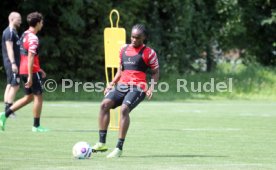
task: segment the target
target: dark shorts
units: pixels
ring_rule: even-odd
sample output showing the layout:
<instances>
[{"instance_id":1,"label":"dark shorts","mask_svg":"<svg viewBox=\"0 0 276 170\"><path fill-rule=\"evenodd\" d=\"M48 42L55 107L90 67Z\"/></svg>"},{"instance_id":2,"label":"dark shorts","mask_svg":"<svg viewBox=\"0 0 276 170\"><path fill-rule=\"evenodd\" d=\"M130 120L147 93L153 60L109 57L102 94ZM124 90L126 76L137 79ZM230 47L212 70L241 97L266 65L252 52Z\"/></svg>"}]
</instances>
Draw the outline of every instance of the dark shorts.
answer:
<instances>
[{"instance_id":1,"label":"dark shorts","mask_svg":"<svg viewBox=\"0 0 276 170\"><path fill-rule=\"evenodd\" d=\"M123 104L127 105L131 111L133 109L142 101L143 101L146 95L145 92L135 86L121 85L117 85L117 86L107 93L105 97L106 99L110 99L115 102L115 105L112 107L113 109Z\"/></svg>"},{"instance_id":2,"label":"dark shorts","mask_svg":"<svg viewBox=\"0 0 276 170\"><path fill-rule=\"evenodd\" d=\"M32 94L37 95L41 95L43 91L43 84L41 76L41 73L37 72L39 73L33 73L33 83L31 87L29 88L24 87L25 94L28 95ZM28 75L21 75L22 80L25 86L26 81L27 83Z\"/></svg>"},{"instance_id":3,"label":"dark shorts","mask_svg":"<svg viewBox=\"0 0 276 170\"><path fill-rule=\"evenodd\" d=\"M11 64L5 64L4 67L5 65L5 69L7 77L7 84L10 84L12 86L18 86L20 83L20 78L19 74L15 73L12 71L12 67Z\"/></svg>"}]
</instances>

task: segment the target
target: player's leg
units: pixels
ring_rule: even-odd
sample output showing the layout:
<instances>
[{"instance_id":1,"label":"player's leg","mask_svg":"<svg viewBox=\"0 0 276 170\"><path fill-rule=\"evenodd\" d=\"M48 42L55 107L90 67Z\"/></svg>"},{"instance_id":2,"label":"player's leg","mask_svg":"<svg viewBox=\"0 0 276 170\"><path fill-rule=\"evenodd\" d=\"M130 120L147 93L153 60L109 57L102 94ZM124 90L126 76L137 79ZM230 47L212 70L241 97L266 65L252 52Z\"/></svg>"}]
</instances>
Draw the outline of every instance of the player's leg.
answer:
<instances>
[{"instance_id":1,"label":"player's leg","mask_svg":"<svg viewBox=\"0 0 276 170\"><path fill-rule=\"evenodd\" d=\"M33 113L33 118L34 116L32 131L35 132L45 132L49 131L48 129L41 126L40 123L41 114L43 102L43 98L42 94L34 94L34 98Z\"/></svg>"},{"instance_id":2,"label":"player's leg","mask_svg":"<svg viewBox=\"0 0 276 170\"><path fill-rule=\"evenodd\" d=\"M105 145L106 141L107 131L110 119L110 110L114 105L114 101L113 101L110 99L104 99L101 104L100 109L98 121L99 125L99 142L96 143L92 148L94 152L104 152L108 150L108 149Z\"/></svg>"},{"instance_id":3,"label":"player's leg","mask_svg":"<svg viewBox=\"0 0 276 170\"><path fill-rule=\"evenodd\" d=\"M5 124L8 117L10 117L10 115L14 114L15 111L26 105L32 101L33 97L31 90L32 89L29 89L25 88L24 90L26 95L22 98L15 102L11 107L7 108L8 109L4 112L0 114L0 126L2 130L5 130ZM26 76L22 76L23 83L24 82L28 81ZM8 77L8 74L7 75ZM9 77L8 78L9 80ZM11 83L11 80L10 81Z\"/></svg>"},{"instance_id":4,"label":"player's leg","mask_svg":"<svg viewBox=\"0 0 276 170\"><path fill-rule=\"evenodd\" d=\"M26 95L22 98L18 100L9 108L5 112L1 113L0 118L0 125L3 131L4 129L5 131L5 127L6 119L12 114L16 111L23 107L29 103L33 100L33 96L31 93L30 95Z\"/></svg>"},{"instance_id":5,"label":"player's leg","mask_svg":"<svg viewBox=\"0 0 276 170\"><path fill-rule=\"evenodd\" d=\"M15 73L12 73L12 77L11 79L9 91L7 93L7 97L6 101L7 101L6 103L5 112L12 106L17 92L19 90L19 86L20 80L19 75ZM14 112L9 116L11 117L15 117L15 113Z\"/></svg>"},{"instance_id":6,"label":"player's leg","mask_svg":"<svg viewBox=\"0 0 276 170\"><path fill-rule=\"evenodd\" d=\"M7 93L7 96L5 101L6 101L5 103L7 104L5 110L6 110L10 107L11 107L14 101L16 94L19 89L19 85L11 86L13 85L11 85Z\"/></svg>"},{"instance_id":7,"label":"player's leg","mask_svg":"<svg viewBox=\"0 0 276 170\"><path fill-rule=\"evenodd\" d=\"M129 115L131 111L132 110L142 101L143 101L145 97L145 93L135 88L136 89L131 89L131 91L126 94L128 95L126 95L121 108L120 125L118 139L117 145L113 152L112 152L107 156L108 158L119 157L122 155L123 146L126 136L130 123L130 119Z\"/></svg>"},{"instance_id":8,"label":"player's leg","mask_svg":"<svg viewBox=\"0 0 276 170\"><path fill-rule=\"evenodd\" d=\"M119 157L123 154L122 153L123 146L125 139L129 126L130 122L130 118L129 116L130 110L128 106L124 104L121 107L121 111L120 122L118 140L116 148L106 157L108 158Z\"/></svg>"},{"instance_id":9,"label":"player's leg","mask_svg":"<svg viewBox=\"0 0 276 170\"><path fill-rule=\"evenodd\" d=\"M3 111L7 111L7 109L11 107L13 103L17 92L19 88L20 79L18 74L17 74L13 72L12 73L12 69L10 64L5 64L5 68L7 77L7 84L4 95L5 110Z\"/></svg>"},{"instance_id":10,"label":"player's leg","mask_svg":"<svg viewBox=\"0 0 276 170\"><path fill-rule=\"evenodd\" d=\"M19 85L17 84L15 85L10 85L10 87L6 95L6 103L11 104L13 103L16 96L16 94L19 89Z\"/></svg>"},{"instance_id":11,"label":"player's leg","mask_svg":"<svg viewBox=\"0 0 276 170\"><path fill-rule=\"evenodd\" d=\"M4 92L4 102L7 103L8 99L8 94L10 93L8 93L11 86L10 84L7 84Z\"/></svg>"},{"instance_id":12,"label":"player's leg","mask_svg":"<svg viewBox=\"0 0 276 170\"><path fill-rule=\"evenodd\" d=\"M4 102L5 106L4 111L5 111L9 108L8 97L9 99L8 95L9 97L9 92L11 85L9 84L7 84L5 89L4 96Z\"/></svg>"},{"instance_id":13,"label":"player's leg","mask_svg":"<svg viewBox=\"0 0 276 170\"><path fill-rule=\"evenodd\" d=\"M9 112L14 112L18 110L28 104L33 100L33 95L31 94L28 95L26 95L20 99L15 102L6 112L6 114L10 115L9 114L9 113L11 114L13 114Z\"/></svg>"},{"instance_id":14,"label":"player's leg","mask_svg":"<svg viewBox=\"0 0 276 170\"><path fill-rule=\"evenodd\" d=\"M6 116L9 117L9 115L23 107L31 102L33 99L32 89L30 88L24 88L25 96L15 102L6 112ZM26 75L24 76L23 74L22 78L24 85L27 81L27 77Z\"/></svg>"},{"instance_id":15,"label":"player's leg","mask_svg":"<svg viewBox=\"0 0 276 170\"><path fill-rule=\"evenodd\" d=\"M116 88L107 93L104 99L101 104L100 108L99 117L99 142L95 144L92 148L94 152L102 151L101 152L107 151L108 148L105 146L106 140L107 131L110 120L110 110L111 108L115 108L120 105L121 105L122 102L125 94L119 91Z\"/></svg>"},{"instance_id":16,"label":"player's leg","mask_svg":"<svg viewBox=\"0 0 276 170\"><path fill-rule=\"evenodd\" d=\"M99 128L101 130L107 130L109 124L110 118L110 110L114 105L114 101L113 101L110 99L104 99L101 104L100 106L99 119L98 118Z\"/></svg>"},{"instance_id":17,"label":"player's leg","mask_svg":"<svg viewBox=\"0 0 276 170\"><path fill-rule=\"evenodd\" d=\"M12 71L11 65L9 63L5 63L4 61L4 65L7 78L7 83L4 94L4 98L5 110L4 110L5 112L7 107L8 109L8 98L11 85Z\"/></svg>"},{"instance_id":18,"label":"player's leg","mask_svg":"<svg viewBox=\"0 0 276 170\"><path fill-rule=\"evenodd\" d=\"M46 132L50 130L46 128L45 128L40 125L40 121L42 109L43 103L43 89L41 79L41 74L37 73L34 73L33 76L33 83L32 87L31 87L34 98L33 113L33 118L34 116L32 131L35 132Z\"/></svg>"},{"instance_id":19,"label":"player's leg","mask_svg":"<svg viewBox=\"0 0 276 170\"><path fill-rule=\"evenodd\" d=\"M16 111L23 107L29 103L33 100L33 96L32 92L33 93L31 88L24 88L25 94L25 96L18 100L6 111L0 115L0 125L2 130L6 129L5 128L6 119L12 114ZM27 77L26 75L24 76L23 74L22 79L25 84L27 81Z\"/></svg>"}]
</instances>

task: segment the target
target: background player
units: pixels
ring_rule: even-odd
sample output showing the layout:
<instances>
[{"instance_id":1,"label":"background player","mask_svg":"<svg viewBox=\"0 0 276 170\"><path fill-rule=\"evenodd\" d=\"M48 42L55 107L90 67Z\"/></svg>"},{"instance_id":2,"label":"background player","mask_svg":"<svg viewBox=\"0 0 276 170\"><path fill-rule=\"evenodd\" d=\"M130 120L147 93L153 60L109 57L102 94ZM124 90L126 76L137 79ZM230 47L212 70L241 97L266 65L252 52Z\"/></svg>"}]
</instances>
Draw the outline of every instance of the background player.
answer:
<instances>
[{"instance_id":1,"label":"background player","mask_svg":"<svg viewBox=\"0 0 276 170\"><path fill-rule=\"evenodd\" d=\"M32 12L27 17L27 21L29 25L29 29L23 33L21 38L20 51L21 56L20 67L20 74L25 85L25 96L14 103L6 112L1 114L0 119L0 125L4 131L5 127L6 119L14 112L34 100L33 113L34 119L34 123L32 129L33 132L44 132L49 130L40 126L40 119L42 107L43 100L42 95L42 78L46 78L46 74L40 67L38 52L39 41L36 35L43 27L43 15L37 12Z\"/></svg>"},{"instance_id":2,"label":"background player","mask_svg":"<svg viewBox=\"0 0 276 170\"><path fill-rule=\"evenodd\" d=\"M3 31L2 38L2 50L3 62L5 69L7 77L7 83L4 95L5 110L3 111L7 111L12 105L14 101L17 92L19 88L20 79L19 76L18 71L20 59L20 43L18 34L17 30L18 30L21 24L21 15L17 12L11 12L8 18L9 22L9 26Z\"/></svg>"}]
</instances>

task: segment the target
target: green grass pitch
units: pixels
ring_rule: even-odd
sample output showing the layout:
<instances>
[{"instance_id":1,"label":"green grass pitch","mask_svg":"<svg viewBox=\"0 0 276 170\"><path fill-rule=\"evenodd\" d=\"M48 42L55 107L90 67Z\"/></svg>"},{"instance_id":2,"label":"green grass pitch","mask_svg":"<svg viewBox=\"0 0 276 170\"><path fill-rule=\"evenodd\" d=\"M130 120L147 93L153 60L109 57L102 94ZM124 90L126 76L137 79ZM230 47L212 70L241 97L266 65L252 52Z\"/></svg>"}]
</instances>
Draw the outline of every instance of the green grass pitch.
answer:
<instances>
[{"instance_id":1,"label":"green grass pitch","mask_svg":"<svg viewBox=\"0 0 276 170\"><path fill-rule=\"evenodd\" d=\"M258 101L197 101L175 102L142 102L131 114L131 124L124 147L123 157L116 159L108 159L104 157L115 147L117 140L117 131L109 131L107 138L107 146L110 148L108 152L93 154L90 160L77 160L72 158L72 146L79 141L88 141L91 145L98 141L98 125L97 121L99 108L99 103L87 102L44 102L42 125L52 130L46 133L35 133L31 132L32 121L31 105L17 111L17 119L8 119L5 133L0 131L0 169L7 170L78 170L103 169L138 170L142 169L157 170L169 169L176 170L246 170L269 170L276 169L276 102Z\"/></svg>"}]
</instances>

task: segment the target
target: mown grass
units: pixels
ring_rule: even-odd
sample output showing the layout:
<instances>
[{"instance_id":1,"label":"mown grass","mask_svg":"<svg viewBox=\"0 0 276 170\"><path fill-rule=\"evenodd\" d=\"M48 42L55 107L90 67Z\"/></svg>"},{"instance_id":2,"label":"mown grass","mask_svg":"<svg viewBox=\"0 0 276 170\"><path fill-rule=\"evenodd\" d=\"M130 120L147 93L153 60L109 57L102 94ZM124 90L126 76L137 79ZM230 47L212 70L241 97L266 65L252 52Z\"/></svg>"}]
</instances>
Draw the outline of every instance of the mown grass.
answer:
<instances>
[{"instance_id":1,"label":"mown grass","mask_svg":"<svg viewBox=\"0 0 276 170\"><path fill-rule=\"evenodd\" d=\"M32 121L32 107L29 105L17 111L17 119L7 119L6 129L4 132L0 131L0 170L89 170L93 169L100 170L158 170L162 169L177 170L274 170L276 166L276 142L276 123L275 103L264 101L243 101L223 100L200 101L194 100L187 102L142 102L131 114L131 123L125 143L123 156L118 159L107 159L106 156L116 145L118 132L108 130L107 144L109 152L93 154L90 160L77 160L72 158L72 146L79 141L86 141L92 144L98 141L98 122L99 102L55 101L44 103L43 112L41 121L42 125L51 129L48 133L31 133ZM0 110L4 109L0 105Z\"/></svg>"}]
</instances>

